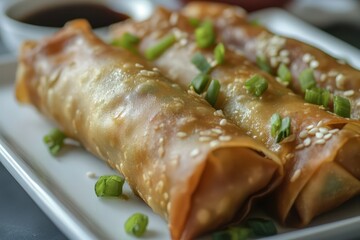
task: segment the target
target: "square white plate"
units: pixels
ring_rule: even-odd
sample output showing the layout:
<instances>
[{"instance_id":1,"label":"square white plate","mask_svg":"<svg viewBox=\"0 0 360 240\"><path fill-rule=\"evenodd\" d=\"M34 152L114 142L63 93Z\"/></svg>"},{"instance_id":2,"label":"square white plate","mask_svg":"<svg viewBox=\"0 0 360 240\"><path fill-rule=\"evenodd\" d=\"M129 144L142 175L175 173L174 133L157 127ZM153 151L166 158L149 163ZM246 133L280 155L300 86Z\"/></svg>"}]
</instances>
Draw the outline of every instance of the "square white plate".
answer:
<instances>
[{"instance_id":1,"label":"square white plate","mask_svg":"<svg viewBox=\"0 0 360 240\"><path fill-rule=\"evenodd\" d=\"M98 199L94 192L95 179L91 179L86 176L87 171L95 172L98 176L116 173L104 163L80 148L69 148L60 156L55 158L51 156L42 141L43 136L49 132L54 126L47 121L30 106L21 106L16 103L14 96L14 83L16 67L15 59L0 60L0 160L26 191L58 227L71 239L135 239L125 233L123 227L124 222L132 213L139 212L146 213L150 217L149 230L142 239L170 239L166 223L132 193L127 184L124 191L130 198L129 200L111 199ZM275 32L285 35L298 38L311 43L338 57L345 57L355 66L360 67L360 51L314 28L278 9L267 9L251 15ZM360 198L358 197L331 212L316 219L309 227L302 229L280 229L281 234L266 239L354 239L360 236Z\"/></svg>"}]
</instances>

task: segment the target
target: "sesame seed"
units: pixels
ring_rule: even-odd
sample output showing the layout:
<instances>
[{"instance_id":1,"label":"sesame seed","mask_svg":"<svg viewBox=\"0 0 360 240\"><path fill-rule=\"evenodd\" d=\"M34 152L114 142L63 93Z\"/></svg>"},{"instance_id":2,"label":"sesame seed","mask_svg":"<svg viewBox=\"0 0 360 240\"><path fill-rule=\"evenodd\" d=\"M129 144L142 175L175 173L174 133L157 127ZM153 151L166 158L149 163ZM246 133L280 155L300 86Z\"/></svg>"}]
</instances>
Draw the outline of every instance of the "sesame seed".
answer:
<instances>
[{"instance_id":1,"label":"sesame seed","mask_svg":"<svg viewBox=\"0 0 360 240\"><path fill-rule=\"evenodd\" d=\"M324 134L320 132L317 132L315 136L317 136L315 137L320 139L324 137Z\"/></svg>"},{"instance_id":2,"label":"sesame seed","mask_svg":"<svg viewBox=\"0 0 360 240\"><path fill-rule=\"evenodd\" d=\"M198 220L200 224L206 224L209 220L211 216L210 212L208 210L204 209L200 209L197 213L197 220Z\"/></svg>"},{"instance_id":3,"label":"sesame seed","mask_svg":"<svg viewBox=\"0 0 360 240\"><path fill-rule=\"evenodd\" d=\"M294 154L293 153L289 153L284 157L288 160L294 157Z\"/></svg>"},{"instance_id":4,"label":"sesame seed","mask_svg":"<svg viewBox=\"0 0 360 240\"><path fill-rule=\"evenodd\" d=\"M167 211L170 212L171 208L171 202L168 202L167 207Z\"/></svg>"},{"instance_id":5,"label":"sesame seed","mask_svg":"<svg viewBox=\"0 0 360 240\"><path fill-rule=\"evenodd\" d=\"M319 62L315 60L312 60L310 63L310 67L314 69L318 67L319 66Z\"/></svg>"},{"instance_id":6,"label":"sesame seed","mask_svg":"<svg viewBox=\"0 0 360 240\"><path fill-rule=\"evenodd\" d=\"M336 76L340 74L336 71L334 70L333 70L332 70L327 74L331 77L338 77ZM342 75L341 73L340 75Z\"/></svg>"},{"instance_id":7,"label":"sesame seed","mask_svg":"<svg viewBox=\"0 0 360 240\"><path fill-rule=\"evenodd\" d=\"M324 135L323 139L327 140L331 138L332 137L332 133L326 133L328 134Z\"/></svg>"},{"instance_id":8,"label":"sesame seed","mask_svg":"<svg viewBox=\"0 0 360 240\"><path fill-rule=\"evenodd\" d=\"M315 144L319 144L318 145L326 143L325 142L325 140L324 139L320 139L316 141L315 140Z\"/></svg>"},{"instance_id":9,"label":"sesame seed","mask_svg":"<svg viewBox=\"0 0 360 240\"><path fill-rule=\"evenodd\" d=\"M212 138L207 136L201 136L200 138L199 136L199 141L202 142L208 142L212 140Z\"/></svg>"},{"instance_id":10,"label":"sesame seed","mask_svg":"<svg viewBox=\"0 0 360 240\"><path fill-rule=\"evenodd\" d=\"M135 67L139 68L143 68L144 66L138 63L137 64L136 62Z\"/></svg>"},{"instance_id":11,"label":"sesame seed","mask_svg":"<svg viewBox=\"0 0 360 240\"><path fill-rule=\"evenodd\" d=\"M220 124L219 122L220 126L225 126L227 124L227 120L225 119L221 119Z\"/></svg>"},{"instance_id":12,"label":"sesame seed","mask_svg":"<svg viewBox=\"0 0 360 240\"><path fill-rule=\"evenodd\" d=\"M344 75L342 74L338 74L335 79L335 83L337 88L342 89L344 88L345 80Z\"/></svg>"},{"instance_id":13,"label":"sesame seed","mask_svg":"<svg viewBox=\"0 0 360 240\"><path fill-rule=\"evenodd\" d=\"M305 128L308 130L309 130L313 128L314 126L315 125L310 125Z\"/></svg>"},{"instance_id":14,"label":"sesame seed","mask_svg":"<svg viewBox=\"0 0 360 240\"><path fill-rule=\"evenodd\" d=\"M176 25L178 21L178 17L179 17L177 13L175 12L173 12L170 17L169 22L170 24L174 26L175 25Z\"/></svg>"},{"instance_id":15,"label":"sesame seed","mask_svg":"<svg viewBox=\"0 0 360 240\"><path fill-rule=\"evenodd\" d=\"M317 127L320 127L323 123L323 121L322 120L318 122Z\"/></svg>"},{"instance_id":16,"label":"sesame seed","mask_svg":"<svg viewBox=\"0 0 360 240\"><path fill-rule=\"evenodd\" d=\"M220 144L221 143L217 140L214 140L210 142L210 146L213 147L214 147Z\"/></svg>"},{"instance_id":17,"label":"sesame seed","mask_svg":"<svg viewBox=\"0 0 360 240\"><path fill-rule=\"evenodd\" d=\"M195 157L199 155L200 154L200 150L197 148L194 149L190 152L190 156L193 157Z\"/></svg>"},{"instance_id":18,"label":"sesame seed","mask_svg":"<svg viewBox=\"0 0 360 240\"><path fill-rule=\"evenodd\" d=\"M313 58L311 54L307 53L303 55L302 59L305 63L309 63L312 59Z\"/></svg>"},{"instance_id":19,"label":"sesame seed","mask_svg":"<svg viewBox=\"0 0 360 240\"><path fill-rule=\"evenodd\" d=\"M223 111L221 110L217 110L215 111L214 112L214 116L223 117L224 117Z\"/></svg>"},{"instance_id":20,"label":"sesame seed","mask_svg":"<svg viewBox=\"0 0 360 240\"><path fill-rule=\"evenodd\" d=\"M306 138L308 135L308 131L306 130L304 130L300 132L299 137L302 139Z\"/></svg>"},{"instance_id":21,"label":"sesame seed","mask_svg":"<svg viewBox=\"0 0 360 240\"><path fill-rule=\"evenodd\" d=\"M311 144L311 140L309 137L305 139L303 143L305 147L312 145Z\"/></svg>"},{"instance_id":22,"label":"sesame seed","mask_svg":"<svg viewBox=\"0 0 360 240\"><path fill-rule=\"evenodd\" d=\"M272 67L276 67L278 63L278 62L277 58L273 57L271 57L270 60L270 64Z\"/></svg>"},{"instance_id":23,"label":"sesame seed","mask_svg":"<svg viewBox=\"0 0 360 240\"><path fill-rule=\"evenodd\" d=\"M297 177L298 179L301 173L301 170L299 169L297 169L292 176L290 180L290 182L295 182L293 181L297 180Z\"/></svg>"},{"instance_id":24,"label":"sesame seed","mask_svg":"<svg viewBox=\"0 0 360 240\"><path fill-rule=\"evenodd\" d=\"M320 81L323 82L325 81L327 76L325 75L327 74L322 73L320 76Z\"/></svg>"},{"instance_id":25,"label":"sesame seed","mask_svg":"<svg viewBox=\"0 0 360 240\"><path fill-rule=\"evenodd\" d=\"M180 46L185 46L188 42L189 41L185 38L182 38L182 40L181 38L179 42Z\"/></svg>"},{"instance_id":26,"label":"sesame seed","mask_svg":"<svg viewBox=\"0 0 360 240\"><path fill-rule=\"evenodd\" d=\"M320 127L319 130L320 132L324 134L328 133L329 130L328 129L324 127Z\"/></svg>"},{"instance_id":27,"label":"sesame seed","mask_svg":"<svg viewBox=\"0 0 360 240\"><path fill-rule=\"evenodd\" d=\"M179 138L184 138L188 135L184 132L177 132L176 136Z\"/></svg>"},{"instance_id":28,"label":"sesame seed","mask_svg":"<svg viewBox=\"0 0 360 240\"><path fill-rule=\"evenodd\" d=\"M328 132L333 134L338 132L340 130L338 129L337 129L328 130L330 131Z\"/></svg>"},{"instance_id":29,"label":"sesame seed","mask_svg":"<svg viewBox=\"0 0 360 240\"><path fill-rule=\"evenodd\" d=\"M303 145L302 143L298 145L294 148L297 150L304 148L304 144Z\"/></svg>"},{"instance_id":30,"label":"sesame seed","mask_svg":"<svg viewBox=\"0 0 360 240\"><path fill-rule=\"evenodd\" d=\"M131 67L132 66L128 63L126 63L123 65L123 69L124 67L126 69Z\"/></svg>"},{"instance_id":31,"label":"sesame seed","mask_svg":"<svg viewBox=\"0 0 360 240\"><path fill-rule=\"evenodd\" d=\"M308 133L310 135L315 135L316 133L317 131L318 133L318 129L319 128L315 127L311 129L310 129Z\"/></svg>"},{"instance_id":32,"label":"sesame seed","mask_svg":"<svg viewBox=\"0 0 360 240\"><path fill-rule=\"evenodd\" d=\"M353 91L355 90L348 90L344 92L344 96L348 97L353 96L355 92Z\"/></svg>"},{"instance_id":33,"label":"sesame seed","mask_svg":"<svg viewBox=\"0 0 360 240\"><path fill-rule=\"evenodd\" d=\"M168 200L169 198L169 194L166 192L163 194L164 200Z\"/></svg>"},{"instance_id":34,"label":"sesame seed","mask_svg":"<svg viewBox=\"0 0 360 240\"><path fill-rule=\"evenodd\" d=\"M223 130L218 128L213 128L212 127L211 132L217 134L215 135L219 135L223 133Z\"/></svg>"},{"instance_id":35,"label":"sesame seed","mask_svg":"<svg viewBox=\"0 0 360 240\"><path fill-rule=\"evenodd\" d=\"M222 141L230 141L231 140L231 136L227 135L223 136L219 136L219 140Z\"/></svg>"},{"instance_id":36,"label":"sesame seed","mask_svg":"<svg viewBox=\"0 0 360 240\"><path fill-rule=\"evenodd\" d=\"M96 173L90 171L86 173L86 176L89 178L96 178Z\"/></svg>"},{"instance_id":37,"label":"sesame seed","mask_svg":"<svg viewBox=\"0 0 360 240\"><path fill-rule=\"evenodd\" d=\"M280 56L284 57L288 57L289 55L289 51L285 49L281 50L279 54L280 54Z\"/></svg>"},{"instance_id":38,"label":"sesame seed","mask_svg":"<svg viewBox=\"0 0 360 240\"><path fill-rule=\"evenodd\" d=\"M150 77L155 76L159 73L147 70L140 70L139 74L141 75Z\"/></svg>"}]
</instances>

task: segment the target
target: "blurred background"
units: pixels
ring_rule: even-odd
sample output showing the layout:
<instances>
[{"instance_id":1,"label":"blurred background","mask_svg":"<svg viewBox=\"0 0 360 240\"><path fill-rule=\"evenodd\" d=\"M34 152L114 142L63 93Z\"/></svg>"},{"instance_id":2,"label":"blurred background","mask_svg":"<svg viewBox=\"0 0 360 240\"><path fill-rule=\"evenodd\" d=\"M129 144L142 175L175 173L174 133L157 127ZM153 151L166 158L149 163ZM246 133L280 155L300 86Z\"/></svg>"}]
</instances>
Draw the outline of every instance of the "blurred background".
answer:
<instances>
[{"instance_id":1,"label":"blurred background","mask_svg":"<svg viewBox=\"0 0 360 240\"><path fill-rule=\"evenodd\" d=\"M239 5L251 12L270 7L280 7L308 23L360 49L360 0L260 0L219 0L217 1L231 3ZM0 181L3 186L0 196L0 239L67 239L37 206L0 163ZM177 9L191 0L141 0L142 3L147 2L152 6L161 5L173 9ZM15 55L0 39L0 57ZM137 4L140 0L111 0L114 5L126 2L128 4ZM0 9L3 9L7 5L15 0L0 0ZM29 7L39 1L37 0L25 0ZM98 0L101 1L111 1L109 0ZM3 24L4 19L0 19ZM4 31L0 31L4 36ZM47 0L50 2L55 0Z\"/></svg>"}]
</instances>

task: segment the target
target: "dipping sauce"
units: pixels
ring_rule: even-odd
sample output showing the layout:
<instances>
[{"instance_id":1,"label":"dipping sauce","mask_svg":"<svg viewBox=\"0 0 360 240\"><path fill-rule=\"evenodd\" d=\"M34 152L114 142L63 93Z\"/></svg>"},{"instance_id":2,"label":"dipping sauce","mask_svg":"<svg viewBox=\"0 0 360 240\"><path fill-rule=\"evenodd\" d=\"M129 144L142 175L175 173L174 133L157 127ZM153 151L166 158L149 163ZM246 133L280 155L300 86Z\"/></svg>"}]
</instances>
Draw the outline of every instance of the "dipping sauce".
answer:
<instances>
[{"instance_id":1,"label":"dipping sauce","mask_svg":"<svg viewBox=\"0 0 360 240\"><path fill-rule=\"evenodd\" d=\"M88 20L92 27L93 28L98 28L108 26L114 23L122 21L129 18L127 15L117 12L103 5L94 3L76 3L72 4L62 5L50 7L38 10L34 12L24 16L18 20L28 24L50 27L63 27L65 23L71 20L82 18Z\"/></svg>"}]
</instances>

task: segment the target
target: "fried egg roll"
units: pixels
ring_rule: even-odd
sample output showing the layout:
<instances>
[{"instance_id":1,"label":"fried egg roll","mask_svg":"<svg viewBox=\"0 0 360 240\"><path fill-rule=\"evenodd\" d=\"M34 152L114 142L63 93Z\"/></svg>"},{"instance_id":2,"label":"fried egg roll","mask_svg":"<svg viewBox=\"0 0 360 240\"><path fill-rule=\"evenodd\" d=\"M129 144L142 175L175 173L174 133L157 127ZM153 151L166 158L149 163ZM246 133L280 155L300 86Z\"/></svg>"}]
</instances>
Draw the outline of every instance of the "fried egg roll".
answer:
<instances>
[{"instance_id":1,"label":"fried egg roll","mask_svg":"<svg viewBox=\"0 0 360 240\"><path fill-rule=\"evenodd\" d=\"M332 209L360 193L360 151L356 148L360 143L360 131L359 122L339 117L322 109L318 106L304 102L302 98L296 95L290 90L277 82L274 77L262 71L241 55L227 48L224 57L224 62L220 64L211 64L212 68L208 71L211 78L219 81L221 85L220 92L215 107L223 110L225 116L232 120L250 136L263 143L280 157L285 171L285 177L282 183L277 189L269 201L270 208L275 211L281 222L294 225L306 225L316 216ZM173 34L177 36L177 42L171 46L153 62L164 74L185 89L189 89L189 85L199 72L192 62L195 54L201 53L210 64L214 62L213 46L206 48L199 48L195 39L194 30L187 18L176 12L171 12L160 8L147 20L140 22L129 21L112 26L111 36L116 39L127 33L137 35L141 40L139 47L139 52L145 55L146 50L153 46L166 35ZM289 117L291 121L290 134L280 142L272 134L272 125L270 120L275 113L284 118ZM255 77L265 79L268 85L267 90L260 96L255 96L246 89L247 81ZM221 41L221 35L217 35L217 42Z\"/></svg>"},{"instance_id":2,"label":"fried egg roll","mask_svg":"<svg viewBox=\"0 0 360 240\"><path fill-rule=\"evenodd\" d=\"M27 41L22 47L20 53L16 85L16 97L20 103L32 104L44 115L55 122L68 136L77 140L90 152L106 162L121 173L134 191L158 214L167 219L172 239L190 239L242 218L246 215L253 200L271 191L280 180L282 172L278 158L261 143L249 137L201 98L187 93L176 84L170 82L158 71L153 69L146 61L124 50L114 48L103 42L92 33L89 25L85 21L79 20L68 24L59 32L53 36L38 42Z\"/></svg>"},{"instance_id":3,"label":"fried egg roll","mask_svg":"<svg viewBox=\"0 0 360 240\"><path fill-rule=\"evenodd\" d=\"M202 19L212 19L218 33L221 37L223 42L231 48L241 52L254 63L262 61L266 64L270 73L275 76L279 75L278 71L281 64L285 65L291 73L291 81L288 86L292 90L297 94L304 96L305 92L301 85L300 77L302 72L307 69L312 69L314 80L314 87L325 89L331 93L349 99L351 106L351 118L360 120L360 71L354 68L341 59L337 59L317 48L295 39L289 38L275 34L259 24L253 24L248 20L245 12L241 8L226 4L206 3L197 2L188 4L182 11L186 16ZM333 104L330 104L329 108L333 109Z\"/></svg>"}]
</instances>

